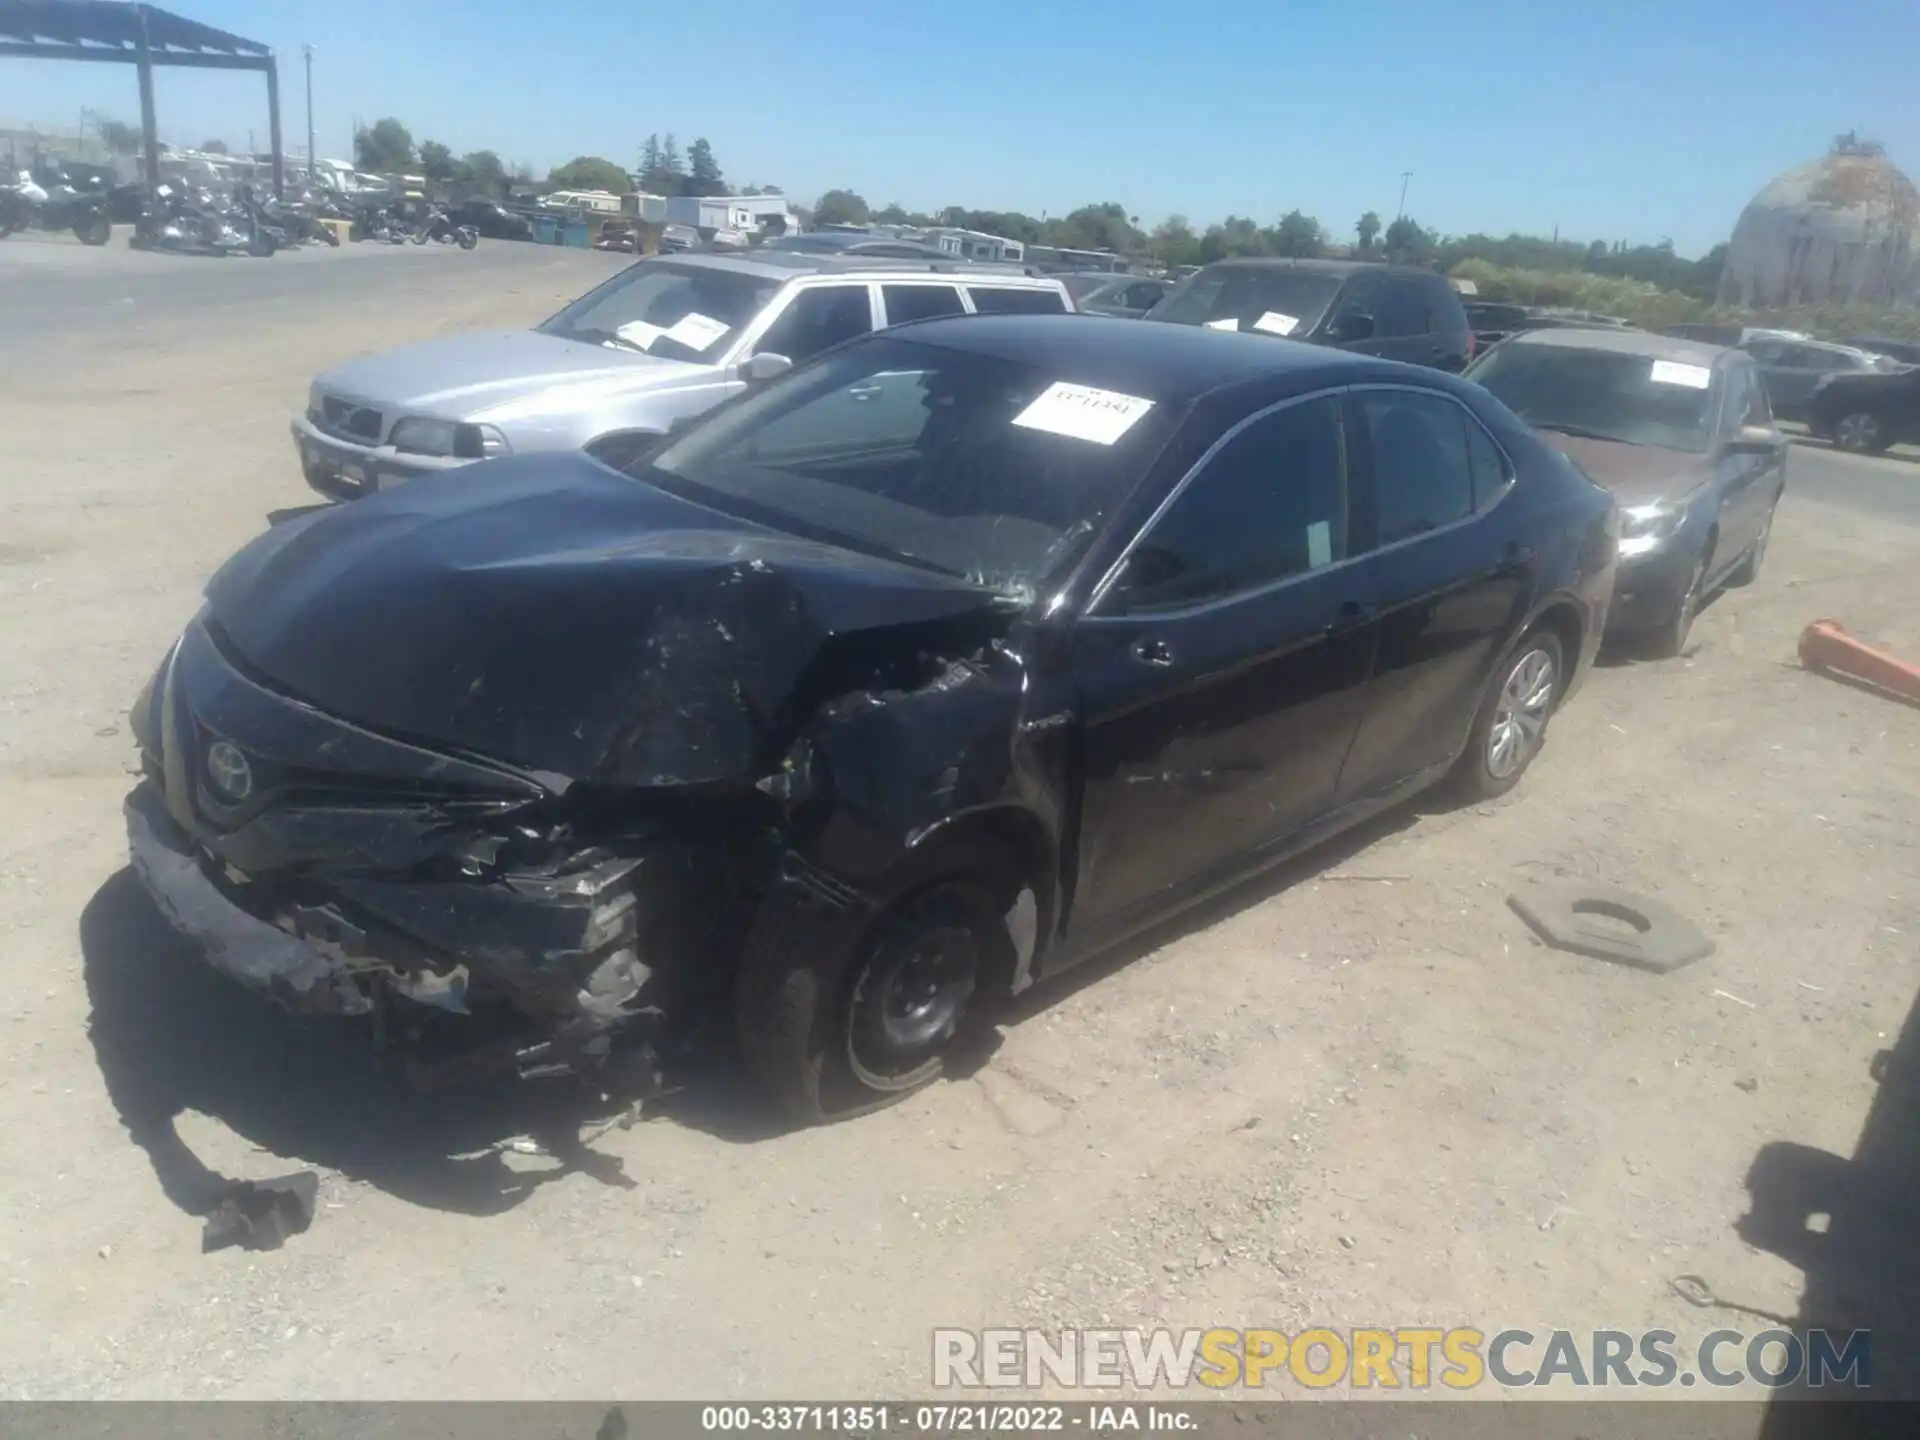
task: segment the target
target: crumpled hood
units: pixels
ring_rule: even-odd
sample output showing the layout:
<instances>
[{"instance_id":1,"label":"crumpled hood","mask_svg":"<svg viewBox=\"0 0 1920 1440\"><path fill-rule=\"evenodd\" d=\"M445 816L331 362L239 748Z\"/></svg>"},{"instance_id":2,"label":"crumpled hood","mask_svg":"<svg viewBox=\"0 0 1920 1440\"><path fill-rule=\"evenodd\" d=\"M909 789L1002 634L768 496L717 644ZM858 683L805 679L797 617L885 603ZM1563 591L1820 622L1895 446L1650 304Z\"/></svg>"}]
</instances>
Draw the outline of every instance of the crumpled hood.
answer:
<instances>
[{"instance_id":1,"label":"crumpled hood","mask_svg":"<svg viewBox=\"0 0 1920 1440\"><path fill-rule=\"evenodd\" d=\"M1551 430L1536 430L1538 437L1576 462L1591 478L1612 493L1623 508L1688 494L1712 473L1711 457L1680 450L1574 436Z\"/></svg>"},{"instance_id":2,"label":"crumpled hood","mask_svg":"<svg viewBox=\"0 0 1920 1440\"><path fill-rule=\"evenodd\" d=\"M314 383L321 391L386 411L466 421L496 419L536 397L559 401L557 392L607 394L649 388L707 374L706 368L618 348L558 338L529 330L503 330L462 334L407 346L347 362L321 374Z\"/></svg>"},{"instance_id":3,"label":"crumpled hood","mask_svg":"<svg viewBox=\"0 0 1920 1440\"><path fill-rule=\"evenodd\" d=\"M578 455L500 459L303 517L263 534L231 558L207 585L210 616L225 647L268 684L346 720L426 745L494 758L544 775L630 784L690 784L753 777L769 760L769 741L791 725L795 684L833 638L986 613L1002 603L996 594L945 577L768 531L672 497Z\"/></svg>"}]
</instances>

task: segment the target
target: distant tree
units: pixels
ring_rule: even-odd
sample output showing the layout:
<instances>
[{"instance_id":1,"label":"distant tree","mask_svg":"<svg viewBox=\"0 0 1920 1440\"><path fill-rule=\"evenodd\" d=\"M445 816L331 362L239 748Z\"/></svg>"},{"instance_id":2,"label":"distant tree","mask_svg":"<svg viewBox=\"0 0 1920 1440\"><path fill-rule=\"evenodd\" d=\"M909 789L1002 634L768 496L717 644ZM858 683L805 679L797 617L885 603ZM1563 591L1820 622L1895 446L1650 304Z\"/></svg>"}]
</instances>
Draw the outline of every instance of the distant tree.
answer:
<instances>
[{"instance_id":1,"label":"distant tree","mask_svg":"<svg viewBox=\"0 0 1920 1440\"><path fill-rule=\"evenodd\" d=\"M1152 253L1162 264L1174 267L1199 264L1201 240L1195 233L1185 215L1175 214L1168 217L1157 226L1150 237Z\"/></svg>"},{"instance_id":2,"label":"distant tree","mask_svg":"<svg viewBox=\"0 0 1920 1440\"><path fill-rule=\"evenodd\" d=\"M1290 258L1314 258L1324 253L1326 242L1324 229L1317 220L1296 209L1283 216L1274 229L1270 237L1271 253Z\"/></svg>"},{"instance_id":3,"label":"distant tree","mask_svg":"<svg viewBox=\"0 0 1920 1440\"><path fill-rule=\"evenodd\" d=\"M410 131L394 117L379 119L371 128L364 127L357 132L354 139L355 166L362 171L377 174L403 172L414 162L415 148Z\"/></svg>"},{"instance_id":4,"label":"distant tree","mask_svg":"<svg viewBox=\"0 0 1920 1440\"><path fill-rule=\"evenodd\" d=\"M709 142L705 137L694 139L688 150L688 174L682 193L698 196L723 196L729 193Z\"/></svg>"},{"instance_id":5,"label":"distant tree","mask_svg":"<svg viewBox=\"0 0 1920 1440\"><path fill-rule=\"evenodd\" d=\"M870 220L874 223L893 225L908 225L912 223L912 215L896 201L890 203L871 213Z\"/></svg>"},{"instance_id":6,"label":"distant tree","mask_svg":"<svg viewBox=\"0 0 1920 1440\"><path fill-rule=\"evenodd\" d=\"M834 189L823 194L813 207L812 218L815 225L843 224L856 225L868 223L870 214L867 202L855 192L843 189Z\"/></svg>"},{"instance_id":7,"label":"distant tree","mask_svg":"<svg viewBox=\"0 0 1920 1440\"><path fill-rule=\"evenodd\" d=\"M661 162L663 169L677 177L686 175L686 165L673 133L668 133L663 140Z\"/></svg>"},{"instance_id":8,"label":"distant tree","mask_svg":"<svg viewBox=\"0 0 1920 1440\"><path fill-rule=\"evenodd\" d=\"M1360 252L1370 252L1381 233L1382 223L1377 213L1370 210L1362 215L1356 224L1355 231Z\"/></svg>"},{"instance_id":9,"label":"distant tree","mask_svg":"<svg viewBox=\"0 0 1920 1440\"><path fill-rule=\"evenodd\" d=\"M670 197L682 193L683 177L675 166L669 166L667 145L663 145L658 134L650 134L642 148L640 172L638 178L639 187L644 193Z\"/></svg>"},{"instance_id":10,"label":"distant tree","mask_svg":"<svg viewBox=\"0 0 1920 1440\"><path fill-rule=\"evenodd\" d=\"M1116 201L1079 207L1061 219L1047 222L1045 240L1048 244L1078 249L1103 250L1121 254L1137 252L1144 247L1146 238L1137 228L1137 219Z\"/></svg>"},{"instance_id":11,"label":"distant tree","mask_svg":"<svg viewBox=\"0 0 1920 1440\"><path fill-rule=\"evenodd\" d=\"M229 153L224 141L217 139L209 139L202 142L198 148L203 153L225 155Z\"/></svg>"},{"instance_id":12,"label":"distant tree","mask_svg":"<svg viewBox=\"0 0 1920 1440\"><path fill-rule=\"evenodd\" d=\"M1424 229L1410 217L1402 216L1387 226L1384 235L1385 249L1390 258L1403 263L1420 263L1429 258L1432 250L1432 239Z\"/></svg>"},{"instance_id":13,"label":"distant tree","mask_svg":"<svg viewBox=\"0 0 1920 1440\"><path fill-rule=\"evenodd\" d=\"M500 197L507 193L509 186L506 170L499 156L491 150L481 150L464 155L456 166L454 178L477 194Z\"/></svg>"},{"instance_id":14,"label":"distant tree","mask_svg":"<svg viewBox=\"0 0 1920 1440\"><path fill-rule=\"evenodd\" d=\"M1268 238L1254 221L1248 218L1230 215L1224 222L1210 227L1200 241L1198 263L1205 264L1228 258L1268 254Z\"/></svg>"},{"instance_id":15,"label":"distant tree","mask_svg":"<svg viewBox=\"0 0 1920 1440\"><path fill-rule=\"evenodd\" d=\"M659 135L653 132L647 138L642 147L639 169L639 173L643 178L652 174L663 167L663 153Z\"/></svg>"},{"instance_id":16,"label":"distant tree","mask_svg":"<svg viewBox=\"0 0 1920 1440\"><path fill-rule=\"evenodd\" d=\"M139 153L142 147L142 135L139 127L116 120L109 119L98 122L97 132L103 144L112 155L131 155Z\"/></svg>"},{"instance_id":17,"label":"distant tree","mask_svg":"<svg viewBox=\"0 0 1920 1440\"><path fill-rule=\"evenodd\" d=\"M454 178L456 171L455 160L449 147L438 141L423 140L418 147L418 158L422 173L430 181L443 183Z\"/></svg>"},{"instance_id":18,"label":"distant tree","mask_svg":"<svg viewBox=\"0 0 1920 1440\"><path fill-rule=\"evenodd\" d=\"M632 183L624 169L611 160L594 156L580 156L549 172L548 181L554 188L580 190L606 190L617 194L626 192Z\"/></svg>"}]
</instances>

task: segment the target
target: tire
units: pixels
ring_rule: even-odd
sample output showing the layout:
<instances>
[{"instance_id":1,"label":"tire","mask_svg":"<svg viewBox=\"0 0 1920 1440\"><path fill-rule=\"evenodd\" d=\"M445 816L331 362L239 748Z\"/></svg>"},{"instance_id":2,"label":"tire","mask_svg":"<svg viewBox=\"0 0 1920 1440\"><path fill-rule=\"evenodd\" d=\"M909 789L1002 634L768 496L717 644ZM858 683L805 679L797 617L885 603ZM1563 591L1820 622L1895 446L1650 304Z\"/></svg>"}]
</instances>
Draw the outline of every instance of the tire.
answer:
<instances>
[{"instance_id":1,"label":"tire","mask_svg":"<svg viewBox=\"0 0 1920 1440\"><path fill-rule=\"evenodd\" d=\"M1878 416L1868 410L1844 414L1836 420L1833 430L1833 443L1840 449L1854 453L1878 454L1891 447L1890 432Z\"/></svg>"},{"instance_id":2,"label":"tire","mask_svg":"<svg viewBox=\"0 0 1920 1440\"><path fill-rule=\"evenodd\" d=\"M341 242L338 234L331 226L322 226L319 232L325 244L331 248L338 248Z\"/></svg>"},{"instance_id":3,"label":"tire","mask_svg":"<svg viewBox=\"0 0 1920 1440\"><path fill-rule=\"evenodd\" d=\"M817 1124L863 1114L896 1102L941 1077L957 1043L975 1034L982 1011L981 991L1011 948L994 889L980 871L964 869L889 904L855 944L835 954L802 953L776 939L750 945L735 985L735 1027L747 1069L764 1093L800 1124Z\"/></svg>"},{"instance_id":4,"label":"tire","mask_svg":"<svg viewBox=\"0 0 1920 1440\"><path fill-rule=\"evenodd\" d=\"M470 251L476 248L478 241L477 235L467 231L460 231L457 236L457 241L461 249Z\"/></svg>"},{"instance_id":5,"label":"tire","mask_svg":"<svg viewBox=\"0 0 1920 1440\"><path fill-rule=\"evenodd\" d=\"M424 246L427 242L429 237L426 231L423 229L413 233L411 242L417 246Z\"/></svg>"},{"instance_id":6,"label":"tire","mask_svg":"<svg viewBox=\"0 0 1920 1440\"><path fill-rule=\"evenodd\" d=\"M1707 551L1703 549L1695 560L1687 587L1671 615L1643 638L1644 653L1650 659L1669 659L1678 657L1684 650L1704 594L1708 557Z\"/></svg>"},{"instance_id":7,"label":"tire","mask_svg":"<svg viewBox=\"0 0 1920 1440\"><path fill-rule=\"evenodd\" d=\"M1490 678L1466 746L1450 779L1455 796L1465 803L1481 802L1503 796L1517 785L1544 744L1546 731L1567 684L1567 664L1560 638L1550 629L1538 626L1524 635Z\"/></svg>"},{"instance_id":8,"label":"tire","mask_svg":"<svg viewBox=\"0 0 1920 1440\"><path fill-rule=\"evenodd\" d=\"M112 233L112 222L104 212L96 212L75 223L72 231L84 246L99 247L109 243Z\"/></svg>"},{"instance_id":9,"label":"tire","mask_svg":"<svg viewBox=\"0 0 1920 1440\"><path fill-rule=\"evenodd\" d=\"M1764 562L1776 509L1780 498L1777 494L1769 505L1760 533L1726 583L1731 587L1744 587L1753 584L1758 578Z\"/></svg>"},{"instance_id":10,"label":"tire","mask_svg":"<svg viewBox=\"0 0 1920 1440\"><path fill-rule=\"evenodd\" d=\"M272 256L276 250L276 244L272 236L256 229L248 238L245 248L249 255L263 258Z\"/></svg>"}]
</instances>

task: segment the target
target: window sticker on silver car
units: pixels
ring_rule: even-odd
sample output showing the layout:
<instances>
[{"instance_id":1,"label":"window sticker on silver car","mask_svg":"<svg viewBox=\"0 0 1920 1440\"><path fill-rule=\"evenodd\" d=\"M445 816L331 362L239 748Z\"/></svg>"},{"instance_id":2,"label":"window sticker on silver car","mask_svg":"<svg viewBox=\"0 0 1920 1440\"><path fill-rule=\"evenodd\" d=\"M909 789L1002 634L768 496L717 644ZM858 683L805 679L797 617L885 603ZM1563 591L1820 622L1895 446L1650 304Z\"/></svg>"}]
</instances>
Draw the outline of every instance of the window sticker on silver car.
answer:
<instances>
[{"instance_id":1,"label":"window sticker on silver car","mask_svg":"<svg viewBox=\"0 0 1920 1440\"><path fill-rule=\"evenodd\" d=\"M646 350L664 334L668 333L666 329L642 320L632 320L619 325L614 333L620 339ZM611 341L605 343L611 348L620 348Z\"/></svg>"},{"instance_id":2,"label":"window sticker on silver car","mask_svg":"<svg viewBox=\"0 0 1920 1440\"><path fill-rule=\"evenodd\" d=\"M1115 443L1152 408L1153 401L1094 387L1055 381L1013 420L1014 425L1108 445Z\"/></svg>"},{"instance_id":3,"label":"window sticker on silver car","mask_svg":"<svg viewBox=\"0 0 1920 1440\"><path fill-rule=\"evenodd\" d=\"M1297 317L1278 312L1269 311L1262 314L1253 324L1254 329L1281 336L1291 335L1299 323Z\"/></svg>"},{"instance_id":4,"label":"window sticker on silver car","mask_svg":"<svg viewBox=\"0 0 1920 1440\"><path fill-rule=\"evenodd\" d=\"M703 352L728 333L731 327L723 322L698 312L692 312L685 316L664 333L668 339L692 349Z\"/></svg>"},{"instance_id":5,"label":"window sticker on silver car","mask_svg":"<svg viewBox=\"0 0 1920 1440\"><path fill-rule=\"evenodd\" d=\"M1237 331L1239 327L1239 320L1233 316L1205 322L1204 328L1221 331Z\"/></svg>"},{"instance_id":6,"label":"window sticker on silver car","mask_svg":"<svg viewBox=\"0 0 1920 1440\"><path fill-rule=\"evenodd\" d=\"M1649 379L1654 383L1674 385L1699 390L1709 389L1711 382L1711 371L1707 367L1655 359L1652 363Z\"/></svg>"}]
</instances>

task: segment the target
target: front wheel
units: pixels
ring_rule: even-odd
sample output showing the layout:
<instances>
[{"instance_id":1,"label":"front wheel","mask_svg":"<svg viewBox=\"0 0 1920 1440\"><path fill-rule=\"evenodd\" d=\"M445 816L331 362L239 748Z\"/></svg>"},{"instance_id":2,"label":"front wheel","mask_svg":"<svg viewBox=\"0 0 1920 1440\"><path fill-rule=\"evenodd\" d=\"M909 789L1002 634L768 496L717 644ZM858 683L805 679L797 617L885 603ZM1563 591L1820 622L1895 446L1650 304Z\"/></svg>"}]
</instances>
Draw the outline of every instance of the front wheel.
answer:
<instances>
[{"instance_id":1,"label":"front wheel","mask_svg":"<svg viewBox=\"0 0 1920 1440\"><path fill-rule=\"evenodd\" d=\"M96 212L82 218L73 226L73 232L83 245L96 247L106 245L111 240L112 224L105 212Z\"/></svg>"},{"instance_id":2,"label":"front wheel","mask_svg":"<svg viewBox=\"0 0 1920 1440\"><path fill-rule=\"evenodd\" d=\"M1854 412L1841 417L1834 426L1834 442L1840 449L1856 453L1879 453L1890 447L1892 442L1885 427L1878 416L1870 412Z\"/></svg>"},{"instance_id":3,"label":"front wheel","mask_svg":"<svg viewBox=\"0 0 1920 1440\"><path fill-rule=\"evenodd\" d=\"M478 241L477 233L470 230L463 230L457 233L457 240L460 248L471 251L476 248Z\"/></svg>"},{"instance_id":4,"label":"front wheel","mask_svg":"<svg viewBox=\"0 0 1920 1440\"><path fill-rule=\"evenodd\" d=\"M899 901L880 916L856 945L837 955L797 953L776 941L748 953L736 990L736 1027L747 1065L766 1092L794 1118L807 1125L863 1113L904 1097L941 1076L957 1040L970 1032L979 1015L978 995L1000 959L996 948L1009 944L989 886L969 877L944 880Z\"/></svg>"},{"instance_id":5,"label":"front wheel","mask_svg":"<svg viewBox=\"0 0 1920 1440\"><path fill-rule=\"evenodd\" d=\"M1648 658L1667 659L1678 657L1684 650L1703 597L1708 561L1705 551L1694 560L1686 587L1667 619L1644 638Z\"/></svg>"},{"instance_id":6,"label":"front wheel","mask_svg":"<svg viewBox=\"0 0 1920 1440\"><path fill-rule=\"evenodd\" d=\"M1565 687L1567 661L1560 640L1551 630L1539 629L1528 632L1492 678L1452 780L1459 798L1469 802L1491 800L1512 790L1543 747L1546 730Z\"/></svg>"}]
</instances>

